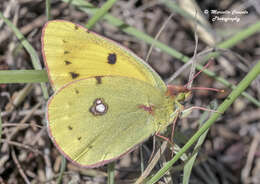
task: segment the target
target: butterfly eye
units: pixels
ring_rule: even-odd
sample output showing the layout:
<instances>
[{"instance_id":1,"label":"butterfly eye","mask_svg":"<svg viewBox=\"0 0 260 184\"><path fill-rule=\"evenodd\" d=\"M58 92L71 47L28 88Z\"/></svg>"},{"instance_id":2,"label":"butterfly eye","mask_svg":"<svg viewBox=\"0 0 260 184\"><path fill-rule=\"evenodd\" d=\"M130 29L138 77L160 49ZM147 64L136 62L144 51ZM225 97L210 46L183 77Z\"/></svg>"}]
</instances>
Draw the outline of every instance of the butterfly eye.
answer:
<instances>
[{"instance_id":1,"label":"butterfly eye","mask_svg":"<svg viewBox=\"0 0 260 184\"><path fill-rule=\"evenodd\" d=\"M179 101L180 104L185 105L189 102L191 101L191 99L192 95L188 96L187 96L181 101Z\"/></svg>"}]
</instances>

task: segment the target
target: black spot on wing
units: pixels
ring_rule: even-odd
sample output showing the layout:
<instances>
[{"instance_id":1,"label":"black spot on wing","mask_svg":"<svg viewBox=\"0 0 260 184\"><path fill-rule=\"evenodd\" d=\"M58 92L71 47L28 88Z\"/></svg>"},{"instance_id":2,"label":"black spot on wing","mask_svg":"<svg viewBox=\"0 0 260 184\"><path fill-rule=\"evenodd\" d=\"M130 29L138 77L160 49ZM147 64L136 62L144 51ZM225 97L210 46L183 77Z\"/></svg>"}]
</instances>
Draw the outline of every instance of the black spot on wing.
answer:
<instances>
[{"instance_id":1,"label":"black spot on wing","mask_svg":"<svg viewBox=\"0 0 260 184\"><path fill-rule=\"evenodd\" d=\"M101 84L102 82L102 77L104 76L95 76L96 82L96 84Z\"/></svg>"},{"instance_id":2,"label":"black spot on wing","mask_svg":"<svg viewBox=\"0 0 260 184\"><path fill-rule=\"evenodd\" d=\"M78 139L77 137L78 141L80 141L82 137L78 137Z\"/></svg>"},{"instance_id":3,"label":"black spot on wing","mask_svg":"<svg viewBox=\"0 0 260 184\"><path fill-rule=\"evenodd\" d=\"M73 80L74 79L75 79L79 77L79 74L74 72L70 72L70 74Z\"/></svg>"},{"instance_id":4,"label":"black spot on wing","mask_svg":"<svg viewBox=\"0 0 260 184\"><path fill-rule=\"evenodd\" d=\"M78 30L79 28L76 24L74 27L75 30Z\"/></svg>"},{"instance_id":5,"label":"black spot on wing","mask_svg":"<svg viewBox=\"0 0 260 184\"><path fill-rule=\"evenodd\" d=\"M71 52L67 51L64 51L64 54L69 54Z\"/></svg>"},{"instance_id":6,"label":"black spot on wing","mask_svg":"<svg viewBox=\"0 0 260 184\"><path fill-rule=\"evenodd\" d=\"M75 90L75 93L78 94L79 94L79 92L76 88Z\"/></svg>"},{"instance_id":7,"label":"black spot on wing","mask_svg":"<svg viewBox=\"0 0 260 184\"><path fill-rule=\"evenodd\" d=\"M68 128L70 130L74 129L69 125Z\"/></svg>"},{"instance_id":8,"label":"black spot on wing","mask_svg":"<svg viewBox=\"0 0 260 184\"><path fill-rule=\"evenodd\" d=\"M109 53L108 57L107 60L108 58L108 63L111 64L115 64L117 60L117 55L114 53Z\"/></svg>"},{"instance_id":9,"label":"black spot on wing","mask_svg":"<svg viewBox=\"0 0 260 184\"><path fill-rule=\"evenodd\" d=\"M92 149L94 147L91 145L87 145L87 148Z\"/></svg>"},{"instance_id":10,"label":"black spot on wing","mask_svg":"<svg viewBox=\"0 0 260 184\"><path fill-rule=\"evenodd\" d=\"M65 65L69 65L72 64L70 61L66 60L64 61L65 63Z\"/></svg>"}]
</instances>

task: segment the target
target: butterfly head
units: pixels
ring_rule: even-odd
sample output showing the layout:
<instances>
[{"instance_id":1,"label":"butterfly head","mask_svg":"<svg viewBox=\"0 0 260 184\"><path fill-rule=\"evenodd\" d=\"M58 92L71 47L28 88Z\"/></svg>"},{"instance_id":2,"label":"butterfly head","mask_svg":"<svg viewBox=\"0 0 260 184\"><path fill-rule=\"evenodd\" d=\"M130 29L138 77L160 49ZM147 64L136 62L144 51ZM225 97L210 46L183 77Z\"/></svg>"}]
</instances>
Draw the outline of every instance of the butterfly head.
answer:
<instances>
[{"instance_id":1,"label":"butterfly head","mask_svg":"<svg viewBox=\"0 0 260 184\"><path fill-rule=\"evenodd\" d=\"M178 101L178 102L182 103L187 101L191 98L192 94L191 90L183 86L172 85L168 85L167 88L167 90L166 95L171 97L175 99L174 100Z\"/></svg>"}]
</instances>

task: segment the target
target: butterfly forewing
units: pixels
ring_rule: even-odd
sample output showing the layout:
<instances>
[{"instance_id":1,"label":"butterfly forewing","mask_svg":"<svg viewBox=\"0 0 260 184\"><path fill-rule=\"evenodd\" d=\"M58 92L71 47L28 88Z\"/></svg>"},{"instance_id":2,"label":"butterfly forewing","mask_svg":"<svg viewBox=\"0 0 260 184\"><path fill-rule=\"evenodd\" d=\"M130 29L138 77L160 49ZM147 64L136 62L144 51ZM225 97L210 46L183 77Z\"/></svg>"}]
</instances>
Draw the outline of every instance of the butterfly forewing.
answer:
<instances>
[{"instance_id":1,"label":"butterfly forewing","mask_svg":"<svg viewBox=\"0 0 260 184\"><path fill-rule=\"evenodd\" d=\"M97 76L113 75L114 76L126 76L144 81L162 90L166 90L166 87L164 83L156 73L144 61L128 50L112 41L87 30L81 26L65 21L56 20L54 21L50 21L44 26L42 37L42 51L50 80L53 88L56 90L68 83L74 80L78 80L82 78Z\"/></svg>"}]
</instances>

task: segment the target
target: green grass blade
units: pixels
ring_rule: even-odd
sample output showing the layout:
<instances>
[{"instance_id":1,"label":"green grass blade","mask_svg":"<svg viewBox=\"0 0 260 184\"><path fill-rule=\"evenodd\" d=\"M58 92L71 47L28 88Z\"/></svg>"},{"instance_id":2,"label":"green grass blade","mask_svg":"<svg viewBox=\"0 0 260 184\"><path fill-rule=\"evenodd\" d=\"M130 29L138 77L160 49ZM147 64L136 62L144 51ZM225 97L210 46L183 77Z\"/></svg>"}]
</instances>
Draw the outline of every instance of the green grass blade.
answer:
<instances>
[{"instance_id":1,"label":"green grass blade","mask_svg":"<svg viewBox=\"0 0 260 184\"><path fill-rule=\"evenodd\" d=\"M45 0L46 13L47 19L47 20L51 20L51 13L50 15L51 8L50 1L52 0Z\"/></svg>"},{"instance_id":2,"label":"green grass blade","mask_svg":"<svg viewBox=\"0 0 260 184\"><path fill-rule=\"evenodd\" d=\"M108 176L107 183L110 184L114 184L115 182L115 162L111 162L113 163L109 163L107 169Z\"/></svg>"},{"instance_id":3,"label":"green grass blade","mask_svg":"<svg viewBox=\"0 0 260 184\"><path fill-rule=\"evenodd\" d=\"M15 34L18 39L19 39L23 46L29 54L31 58L33 66L35 69L40 70L42 69L38 55L34 48L31 45L26 39L23 35L8 19L4 17L2 13L0 11L0 18L4 20L4 21L12 30ZM46 100L48 97L48 93L46 85L43 83L41 83L42 91L43 89L43 94Z\"/></svg>"},{"instance_id":4,"label":"green grass blade","mask_svg":"<svg viewBox=\"0 0 260 184\"><path fill-rule=\"evenodd\" d=\"M195 143L203 133L209 129L212 125L221 115L220 113L224 113L230 106L241 94L251 83L260 73L260 59L258 62L244 78L239 84L230 94L225 100L219 107L217 110L219 113L214 113L208 120L189 140L173 158L173 159L166 163L163 168L158 171L147 183L150 184L157 182L167 171L181 156L184 153Z\"/></svg>"},{"instance_id":5,"label":"green grass blade","mask_svg":"<svg viewBox=\"0 0 260 184\"><path fill-rule=\"evenodd\" d=\"M44 82L48 82L47 72L44 70L3 70L1 71L0 72L0 84L15 83L35 83Z\"/></svg>"},{"instance_id":6,"label":"green grass blade","mask_svg":"<svg viewBox=\"0 0 260 184\"><path fill-rule=\"evenodd\" d=\"M64 172L66 168L66 163L67 163L66 159L62 154L62 159L61 166L58 178L56 183L58 184L62 183L62 179Z\"/></svg>"},{"instance_id":7,"label":"green grass blade","mask_svg":"<svg viewBox=\"0 0 260 184\"><path fill-rule=\"evenodd\" d=\"M20 41L26 50L29 54L32 60L32 63L34 68L39 70L42 69L41 64L40 66L40 61L38 57L37 52L35 50L26 39L22 34L9 20L5 18L1 12L0 13L0 18L4 20L4 21L8 26L9 27L10 27L15 34L16 36Z\"/></svg>"},{"instance_id":8,"label":"green grass blade","mask_svg":"<svg viewBox=\"0 0 260 184\"><path fill-rule=\"evenodd\" d=\"M96 23L97 22L101 19L103 18L103 17L109 10L117 1L118 0L108 0L108 1L104 3L104 5L100 8L96 12L91 18L88 22L86 26L89 29L91 29Z\"/></svg>"},{"instance_id":9,"label":"green grass blade","mask_svg":"<svg viewBox=\"0 0 260 184\"><path fill-rule=\"evenodd\" d=\"M185 184L189 184L190 175L194 164L197 157L197 156L199 149L203 143L206 138L207 134L209 129L207 129L200 137L195 146L191 157L185 164L183 174L183 179L182 183ZM201 127L208 117L209 112L207 111L205 111L202 115L199 121L200 127ZM215 110L217 107L216 101L213 101L212 106L214 106L215 107L211 108Z\"/></svg>"}]
</instances>

